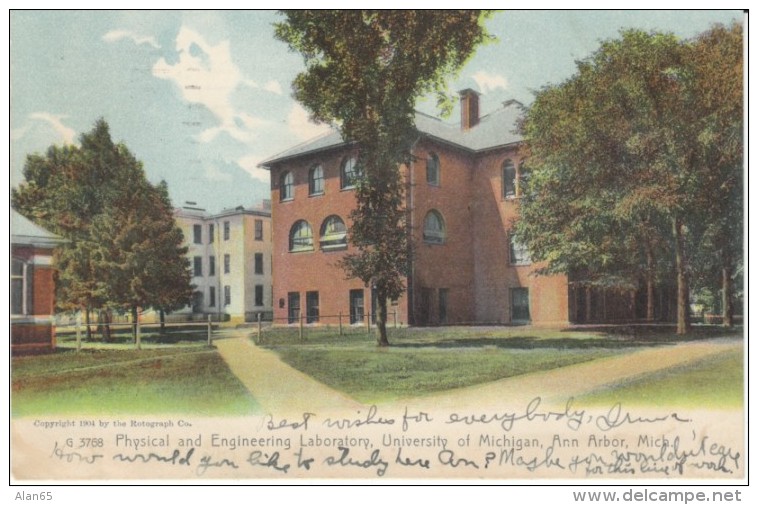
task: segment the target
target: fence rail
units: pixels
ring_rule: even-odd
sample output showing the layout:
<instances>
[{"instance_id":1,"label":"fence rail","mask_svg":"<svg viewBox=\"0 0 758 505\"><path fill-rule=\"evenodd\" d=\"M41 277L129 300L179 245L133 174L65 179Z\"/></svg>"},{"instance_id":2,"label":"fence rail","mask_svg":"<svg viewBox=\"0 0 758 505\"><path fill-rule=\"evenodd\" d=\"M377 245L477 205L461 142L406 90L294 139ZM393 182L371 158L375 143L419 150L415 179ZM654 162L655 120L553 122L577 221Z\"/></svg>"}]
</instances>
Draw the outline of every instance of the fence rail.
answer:
<instances>
[{"instance_id":1,"label":"fence rail","mask_svg":"<svg viewBox=\"0 0 758 505\"><path fill-rule=\"evenodd\" d=\"M355 314L344 314L340 312L335 315L309 314L302 314L281 318L274 318L264 327L263 322L259 316L256 326L256 341L261 344L268 333L285 334L296 331L299 339L303 340L308 333L336 332L340 336L351 334L362 334L367 335L371 334L372 330L377 328L375 313ZM387 313L386 327L396 329L403 326L398 320L397 310Z\"/></svg>"}]
</instances>

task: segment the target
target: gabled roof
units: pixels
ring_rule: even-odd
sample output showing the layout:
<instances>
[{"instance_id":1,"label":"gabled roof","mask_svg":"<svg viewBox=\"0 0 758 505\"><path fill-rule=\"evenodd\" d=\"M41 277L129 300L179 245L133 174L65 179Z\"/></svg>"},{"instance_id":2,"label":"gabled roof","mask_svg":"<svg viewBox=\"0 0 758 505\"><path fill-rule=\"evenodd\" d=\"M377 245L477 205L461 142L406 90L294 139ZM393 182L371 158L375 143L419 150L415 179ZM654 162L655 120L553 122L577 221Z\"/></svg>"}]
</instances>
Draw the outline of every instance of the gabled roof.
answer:
<instances>
[{"instance_id":1,"label":"gabled roof","mask_svg":"<svg viewBox=\"0 0 758 505\"><path fill-rule=\"evenodd\" d=\"M488 115L481 117L477 125L467 130L461 130L459 126L446 123L441 120L417 111L415 118L415 126L420 135L424 136L467 151L473 154L518 143L522 140L522 136L518 133L518 123L524 112L523 106L519 102L511 100L505 103L502 108ZM262 161L258 166L264 168L270 168L275 164L294 159L304 156L337 148L347 145L337 130L333 130L313 139L302 143Z\"/></svg>"},{"instance_id":2,"label":"gabled roof","mask_svg":"<svg viewBox=\"0 0 758 505\"><path fill-rule=\"evenodd\" d=\"M54 247L66 241L57 235L52 233L37 225L11 208L11 244L16 245L26 245L42 247Z\"/></svg>"}]
</instances>

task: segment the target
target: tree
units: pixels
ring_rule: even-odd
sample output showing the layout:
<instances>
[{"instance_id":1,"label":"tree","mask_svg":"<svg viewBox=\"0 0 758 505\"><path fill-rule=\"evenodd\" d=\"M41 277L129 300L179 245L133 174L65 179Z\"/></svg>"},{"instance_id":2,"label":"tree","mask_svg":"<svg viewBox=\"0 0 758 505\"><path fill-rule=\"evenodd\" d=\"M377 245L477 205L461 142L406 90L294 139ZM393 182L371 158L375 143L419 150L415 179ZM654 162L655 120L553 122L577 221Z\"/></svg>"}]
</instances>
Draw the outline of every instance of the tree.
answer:
<instances>
[{"instance_id":1,"label":"tree","mask_svg":"<svg viewBox=\"0 0 758 505\"><path fill-rule=\"evenodd\" d=\"M147 180L142 166L124 145L112 143L107 122L99 119L92 131L80 136L81 146L50 147L46 156L29 155L24 171L26 181L13 191L13 204L21 213L60 234L69 241L57 252L59 306L63 308L84 310L89 322L90 309L100 309L104 339L108 336L109 309L131 309L134 315L138 306L167 309L186 304L191 292L189 266L182 243L181 232L175 224L165 183L154 186Z\"/></svg>"},{"instance_id":2,"label":"tree","mask_svg":"<svg viewBox=\"0 0 758 505\"><path fill-rule=\"evenodd\" d=\"M533 259L548 261L547 271L570 273L581 270L606 277L622 272L627 281L647 269L648 280L655 278L656 260L672 253L677 283L677 334L686 333L688 325L690 259L699 240L702 219L712 224L723 213L715 208L704 181L720 178L703 164L703 119L708 113L697 104L692 78L703 64L691 57L690 46L672 35L628 30L619 39L607 41L588 59L578 62L578 72L564 83L541 89L523 124L531 171L528 195L522 202L515 235L529 246Z\"/></svg>"},{"instance_id":3,"label":"tree","mask_svg":"<svg viewBox=\"0 0 758 505\"><path fill-rule=\"evenodd\" d=\"M445 92L445 79L460 68L477 46L488 38L482 23L487 14L479 11L284 11L286 21L276 24L276 36L304 57L306 68L293 82L294 95L310 112L313 119L339 126L344 141L357 143L359 151L357 166L360 175L356 183L356 207L351 213L350 242L358 252L346 254L340 264L348 277L360 279L376 293L377 305L378 346L388 346L386 331L387 300L402 295L410 252L403 205L403 188L399 166L411 162L411 147L417 136L414 126L414 108L417 97L430 93L436 94L439 105L450 104Z\"/></svg>"}]
</instances>

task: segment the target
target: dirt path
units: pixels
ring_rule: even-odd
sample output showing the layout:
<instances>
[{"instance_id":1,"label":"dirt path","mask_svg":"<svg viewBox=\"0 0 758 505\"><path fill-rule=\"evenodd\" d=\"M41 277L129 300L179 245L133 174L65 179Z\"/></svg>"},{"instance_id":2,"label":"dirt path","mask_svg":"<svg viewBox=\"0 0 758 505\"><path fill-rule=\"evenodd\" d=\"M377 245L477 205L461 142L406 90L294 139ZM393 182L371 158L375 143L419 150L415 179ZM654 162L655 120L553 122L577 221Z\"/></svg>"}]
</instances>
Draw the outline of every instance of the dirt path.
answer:
<instances>
[{"instance_id":1,"label":"dirt path","mask_svg":"<svg viewBox=\"0 0 758 505\"><path fill-rule=\"evenodd\" d=\"M541 397L544 405L565 405L566 400L614 383L685 364L741 348L743 343L740 337L678 344L644 349L639 351L546 371L508 378L488 383L385 404L389 408L411 404L420 409L443 409L480 406L522 405L537 397ZM287 413L320 412L336 410L359 410L366 407L344 394L334 390L284 363L272 352L258 347L248 339L245 332L233 332L214 342L232 371L251 392L266 412Z\"/></svg>"},{"instance_id":2,"label":"dirt path","mask_svg":"<svg viewBox=\"0 0 758 505\"><path fill-rule=\"evenodd\" d=\"M300 415L305 412L323 413L330 410L361 409L362 405L344 394L332 389L284 363L272 352L258 347L247 338L247 333L241 332L228 333L226 337L214 341L219 353L233 372L248 389L267 413L288 414Z\"/></svg>"}]
</instances>

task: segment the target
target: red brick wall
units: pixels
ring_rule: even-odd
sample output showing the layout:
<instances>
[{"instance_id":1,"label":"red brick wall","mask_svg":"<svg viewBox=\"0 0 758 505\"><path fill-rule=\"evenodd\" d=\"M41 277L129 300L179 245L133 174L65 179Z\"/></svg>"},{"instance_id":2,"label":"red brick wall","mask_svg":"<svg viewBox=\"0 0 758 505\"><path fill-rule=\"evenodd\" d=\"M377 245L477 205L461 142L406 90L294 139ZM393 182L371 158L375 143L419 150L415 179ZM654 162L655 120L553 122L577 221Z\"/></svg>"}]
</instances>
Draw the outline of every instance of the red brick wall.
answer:
<instances>
[{"instance_id":1,"label":"red brick wall","mask_svg":"<svg viewBox=\"0 0 758 505\"><path fill-rule=\"evenodd\" d=\"M55 335L52 320L48 322L34 319L47 316L51 318L54 312L54 270L52 266L39 264L33 264L33 257L49 257L53 254L51 250L21 246L12 246L12 256L28 262L27 268L33 269L33 276L27 288L32 290L31 304L27 308L27 314L18 316L11 316L11 345L13 352L31 351L52 349L55 345Z\"/></svg>"}]
</instances>

